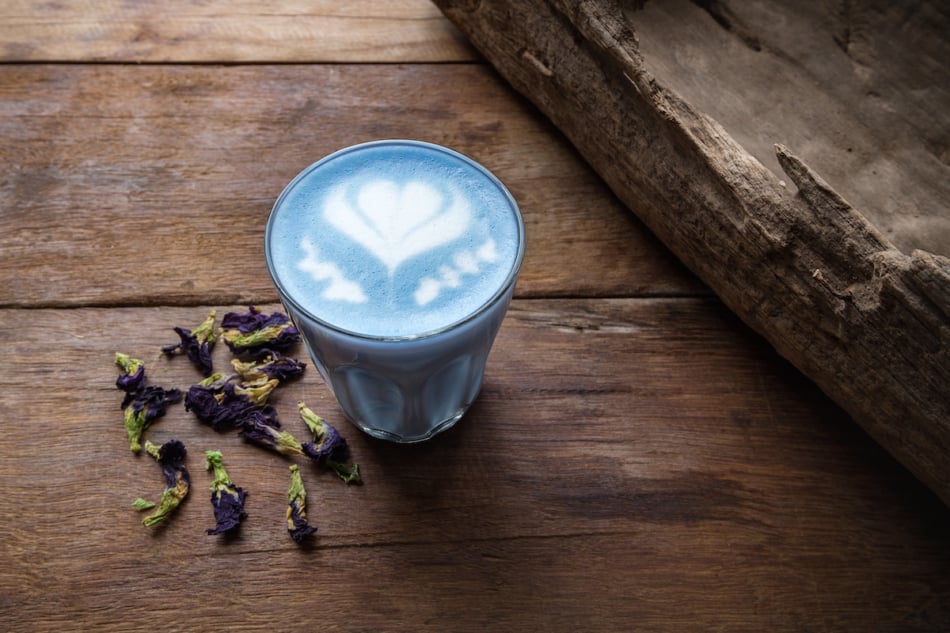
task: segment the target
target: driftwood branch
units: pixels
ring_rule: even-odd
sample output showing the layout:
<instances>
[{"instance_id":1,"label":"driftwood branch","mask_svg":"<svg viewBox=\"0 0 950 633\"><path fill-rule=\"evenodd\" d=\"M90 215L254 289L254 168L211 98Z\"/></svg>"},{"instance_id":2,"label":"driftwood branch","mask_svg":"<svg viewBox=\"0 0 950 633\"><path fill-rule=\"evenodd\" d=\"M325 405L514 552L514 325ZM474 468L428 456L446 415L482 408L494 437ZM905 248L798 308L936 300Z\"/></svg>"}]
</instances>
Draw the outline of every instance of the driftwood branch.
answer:
<instances>
[{"instance_id":1,"label":"driftwood branch","mask_svg":"<svg viewBox=\"0 0 950 633\"><path fill-rule=\"evenodd\" d=\"M796 193L733 140L722 127L665 87L661 79L646 72L633 28L618 3L610 0L533 0L483 1L435 0L442 10L511 84L534 102L561 130L624 203L741 318L837 402L879 442L949 504L950 493L950 259L918 250L909 255L898 250L825 182L784 147L775 148L780 165L797 188Z\"/></svg>"}]
</instances>

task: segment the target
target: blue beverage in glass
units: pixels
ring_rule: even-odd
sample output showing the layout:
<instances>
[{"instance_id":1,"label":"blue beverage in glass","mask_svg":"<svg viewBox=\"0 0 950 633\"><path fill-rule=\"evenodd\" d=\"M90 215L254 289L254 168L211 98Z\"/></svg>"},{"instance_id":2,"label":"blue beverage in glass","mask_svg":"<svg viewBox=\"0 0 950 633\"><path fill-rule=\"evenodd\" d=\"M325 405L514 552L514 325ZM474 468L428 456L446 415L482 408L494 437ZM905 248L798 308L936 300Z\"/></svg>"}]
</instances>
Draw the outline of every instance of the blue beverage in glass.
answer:
<instances>
[{"instance_id":1,"label":"blue beverage in glass","mask_svg":"<svg viewBox=\"0 0 950 633\"><path fill-rule=\"evenodd\" d=\"M422 441L459 421L479 393L488 354L508 306L525 251L524 225L519 209L507 189L484 167L448 148L416 141L390 140L362 144L340 150L308 167L287 186L276 202L266 227L265 244L266 263L284 306L301 333L316 367L352 423L373 436L400 442Z\"/></svg>"}]
</instances>

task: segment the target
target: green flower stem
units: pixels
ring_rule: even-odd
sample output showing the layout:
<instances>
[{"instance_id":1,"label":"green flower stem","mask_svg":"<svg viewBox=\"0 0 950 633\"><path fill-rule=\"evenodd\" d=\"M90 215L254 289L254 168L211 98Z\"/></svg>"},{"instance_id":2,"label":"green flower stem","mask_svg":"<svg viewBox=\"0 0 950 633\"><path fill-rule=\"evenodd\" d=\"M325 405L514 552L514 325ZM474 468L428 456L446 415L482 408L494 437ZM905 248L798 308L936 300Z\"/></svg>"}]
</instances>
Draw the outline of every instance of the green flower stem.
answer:
<instances>
[{"instance_id":1,"label":"green flower stem","mask_svg":"<svg viewBox=\"0 0 950 633\"><path fill-rule=\"evenodd\" d=\"M206 462L206 469L212 470L214 479L211 485L211 491L217 491L223 489L227 489L233 485L233 483L227 473L223 465L223 454L219 451L209 450L205 452Z\"/></svg>"},{"instance_id":2,"label":"green flower stem","mask_svg":"<svg viewBox=\"0 0 950 633\"><path fill-rule=\"evenodd\" d=\"M280 325L270 326L245 334L236 329L226 330L222 331L221 335L232 347L240 349L256 347L270 342L279 337L282 332L292 326L292 323L285 323Z\"/></svg>"},{"instance_id":3,"label":"green flower stem","mask_svg":"<svg viewBox=\"0 0 950 633\"><path fill-rule=\"evenodd\" d=\"M133 411L133 407L129 406L124 410L124 425L128 438L131 452L138 453L141 449L141 437L147 425L147 412L144 408L137 414Z\"/></svg>"},{"instance_id":4,"label":"green flower stem","mask_svg":"<svg viewBox=\"0 0 950 633\"><path fill-rule=\"evenodd\" d=\"M323 418L310 409L304 402L300 401L298 407L301 418L314 436L314 441L318 444L324 440L326 432Z\"/></svg>"},{"instance_id":5,"label":"green flower stem","mask_svg":"<svg viewBox=\"0 0 950 633\"><path fill-rule=\"evenodd\" d=\"M119 352L115 352L115 362L127 375L133 375L140 367L144 365L144 361L133 358L126 354Z\"/></svg>"},{"instance_id":6,"label":"green flower stem","mask_svg":"<svg viewBox=\"0 0 950 633\"><path fill-rule=\"evenodd\" d=\"M199 343L213 343L216 339L213 329L216 314L216 310L212 309L209 313L208 317L196 328L192 332Z\"/></svg>"},{"instance_id":7,"label":"green flower stem","mask_svg":"<svg viewBox=\"0 0 950 633\"><path fill-rule=\"evenodd\" d=\"M138 498L133 501L132 505L133 509L139 511L143 511L151 509L156 505L155 503L142 498Z\"/></svg>"}]
</instances>

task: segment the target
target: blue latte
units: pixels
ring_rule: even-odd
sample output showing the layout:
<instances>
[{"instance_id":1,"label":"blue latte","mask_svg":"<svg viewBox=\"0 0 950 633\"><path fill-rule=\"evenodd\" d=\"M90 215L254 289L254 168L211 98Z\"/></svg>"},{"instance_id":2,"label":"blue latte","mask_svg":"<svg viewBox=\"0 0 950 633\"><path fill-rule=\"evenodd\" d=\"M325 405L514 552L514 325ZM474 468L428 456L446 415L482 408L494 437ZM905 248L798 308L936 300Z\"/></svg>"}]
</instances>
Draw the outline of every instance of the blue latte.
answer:
<instances>
[{"instance_id":1,"label":"blue latte","mask_svg":"<svg viewBox=\"0 0 950 633\"><path fill-rule=\"evenodd\" d=\"M411 141L382 141L346 148L312 165L291 182L276 202L266 229L265 244L267 264L281 299L302 334L315 365L350 420L368 434L400 442L422 441L456 423L479 393L488 354L508 306L524 253L524 226L516 204L502 184L484 168L456 152L434 145Z\"/></svg>"},{"instance_id":2,"label":"blue latte","mask_svg":"<svg viewBox=\"0 0 950 633\"><path fill-rule=\"evenodd\" d=\"M269 224L267 246L276 283L303 309L328 324L348 332L377 337L417 336L437 331L470 316L494 297L517 268L522 231L511 196L494 177L459 154L435 146L394 141L363 145L338 152L312 166L291 183L279 199Z\"/></svg>"}]
</instances>

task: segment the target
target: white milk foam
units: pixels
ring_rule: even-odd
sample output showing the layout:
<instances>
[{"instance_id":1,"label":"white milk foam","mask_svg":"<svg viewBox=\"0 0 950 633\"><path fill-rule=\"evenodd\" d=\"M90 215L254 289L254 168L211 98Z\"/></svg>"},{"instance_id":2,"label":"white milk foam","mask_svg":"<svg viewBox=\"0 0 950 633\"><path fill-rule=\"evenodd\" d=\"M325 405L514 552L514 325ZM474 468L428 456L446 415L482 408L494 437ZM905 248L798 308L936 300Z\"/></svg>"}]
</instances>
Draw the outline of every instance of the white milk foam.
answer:
<instances>
[{"instance_id":1,"label":"white milk foam","mask_svg":"<svg viewBox=\"0 0 950 633\"><path fill-rule=\"evenodd\" d=\"M433 146L394 141L368 144L344 150L315 164L288 186L275 207L268 230L268 251L275 280L301 308L334 327L359 334L382 337L406 337L431 333L466 318L493 298L505 284L517 262L522 230L509 194L496 179L453 152Z\"/></svg>"}]
</instances>

